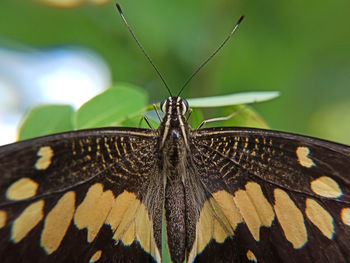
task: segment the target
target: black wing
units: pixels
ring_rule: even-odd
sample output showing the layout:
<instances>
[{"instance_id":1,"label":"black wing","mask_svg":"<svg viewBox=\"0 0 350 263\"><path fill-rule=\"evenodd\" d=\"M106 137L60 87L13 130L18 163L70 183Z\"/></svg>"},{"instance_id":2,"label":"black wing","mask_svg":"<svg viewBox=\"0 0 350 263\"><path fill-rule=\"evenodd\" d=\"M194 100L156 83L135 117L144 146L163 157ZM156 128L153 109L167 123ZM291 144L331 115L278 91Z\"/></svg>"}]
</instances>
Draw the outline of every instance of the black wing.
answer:
<instances>
[{"instance_id":1,"label":"black wing","mask_svg":"<svg viewBox=\"0 0 350 263\"><path fill-rule=\"evenodd\" d=\"M240 128L214 128L193 131L191 139L195 137L196 143L190 142L194 162L203 184L213 197L207 202L213 209L208 209L204 203L201 215L213 211L211 221L207 220L205 228L201 217L196 229L206 233L204 238L198 234L190 259L198 255L195 262L342 262L349 262L350 250L350 147L343 145L309 137L274 131Z\"/></svg>"},{"instance_id":2,"label":"black wing","mask_svg":"<svg viewBox=\"0 0 350 263\"><path fill-rule=\"evenodd\" d=\"M152 262L160 259L160 219L153 210L162 208L162 199L152 205L152 212L144 201L147 191L154 176L158 173L154 155L157 141L155 132L147 129L113 128L70 132L42 137L0 147L0 262L94 262L98 260L102 262Z\"/></svg>"}]
</instances>

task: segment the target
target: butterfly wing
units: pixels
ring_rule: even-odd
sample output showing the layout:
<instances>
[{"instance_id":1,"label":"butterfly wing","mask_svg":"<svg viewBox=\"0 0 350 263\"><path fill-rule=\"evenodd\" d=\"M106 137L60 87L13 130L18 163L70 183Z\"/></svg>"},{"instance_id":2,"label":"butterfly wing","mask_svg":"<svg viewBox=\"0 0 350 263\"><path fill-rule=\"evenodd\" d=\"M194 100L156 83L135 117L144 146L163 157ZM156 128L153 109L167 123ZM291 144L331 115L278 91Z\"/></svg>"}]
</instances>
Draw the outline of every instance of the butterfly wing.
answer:
<instances>
[{"instance_id":1,"label":"butterfly wing","mask_svg":"<svg viewBox=\"0 0 350 263\"><path fill-rule=\"evenodd\" d=\"M151 207L145 201L147 190L159 174L154 155L157 139L154 131L146 129L116 128L107 128L73 132L43 137L0 147L0 238L0 262L97 262L152 262L159 259L160 244L161 218L152 212L162 207L162 197L158 196L158 202L154 201Z\"/></svg>"},{"instance_id":2,"label":"butterfly wing","mask_svg":"<svg viewBox=\"0 0 350 263\"><path fill-rule=\"evenodd\" d=\"M218 262L348 262L350 255L350 147L318 139L286 133L254 129L228 128L214 128L193 131L192 138L195 136L196 143L190 143L193 160L202 182L211 194L210 203L214 203L208 211L214 211L211 230L205 239L197 237L197 249L193 250L192 259L198 254L195 262L207 262L211 260ZM205 231L200 218L196 228ZM205 203L200 214L205 212ZM213 209L216 205L219 209Z\"/></svg>"}]
</instances>

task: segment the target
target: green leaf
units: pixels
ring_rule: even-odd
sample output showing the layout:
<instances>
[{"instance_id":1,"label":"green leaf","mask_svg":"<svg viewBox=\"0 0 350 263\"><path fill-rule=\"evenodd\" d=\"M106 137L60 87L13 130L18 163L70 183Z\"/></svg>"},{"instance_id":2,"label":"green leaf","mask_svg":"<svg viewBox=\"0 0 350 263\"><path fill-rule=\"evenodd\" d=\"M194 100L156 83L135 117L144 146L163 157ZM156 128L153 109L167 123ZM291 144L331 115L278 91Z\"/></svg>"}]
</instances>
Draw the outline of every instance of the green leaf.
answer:
<instances>
[{"instance_id":1,"label":"green leaf","mask_svg":"<svg viewBox=\"0 0 350 263\"><path fill-rule=\"evenodd\" d=\"M276 91L269 91L267 92L251 92L231 94L222 96L218 96L199 98L193 98L187 100L191 108L192 107L218 107L234 105L245 104L266 101L277 97L281 94Z\"/></svg>"},{"instance_id":2,"label":"green leaf","mask_svg":"<svg viewBox=\"0 0 350 263\"><path fill-rule=\"evenodd\" d=\"M133 118L128 119L120 124L120 126L126 127L130 127L147 128L151 128L143 118L144 117L140 115ZM151 119L147 119L155 130L158 127L159 123L159 121L157 122Z\"/></svg>"},{"instance_id":3,"label":"green leaf","mask_svg":"<svg viewBox=\"0 0 350 263\"><path fill-rule=\"evenodd\" d=\"M166 243L167 238L166 235L166 227L165 220L162 220L162 240L161 238L162 245L161 252L162 262L165 263L172 263L169 252L167 247L168 247ZM163 218L165 218L165 217L164 213L165 213L163 210Z\"/></svg>"},{"instance_id":4,"label":"green leaf","mask_svg":"<svg viewBox=\"0 0 350 263\"><path fill-rule=\"evenodd\" d=\"M244 127L267 128L269 128L267 124L259 114L252 108L246 105L238 105L234 106L228 107L223 108L221 115L214 118L220 117L224 117L228 116L232 114L233 116L228 120L209 122L202 127L216 127L223 126Z\"/></svg>"},{"instance_id":5,"label":"green leaf","mask_svg":"<svg viewBox=\"0 0 350 263\"><path fill-rule=\"evenodd\" d=\"M75 128L81 129L108 126L121 126L138 127L149 128L148 124L142 119L142 114L147 115L150 123L156 129L159 123L159 119L154 110L152 105L146 106L147 96L144 91L130 84L118 84L93 98L82 106L74 116L72 107L68 106L49 105L37 107L33 109L23 123L20 132L20 140L71 130ZM237 115L226 121L216 121L211 123L207 123L204 127L223 126L245 126L265 128L268 127L261 117L253 110L249 106L227 106L220 109L216 110L214 117L222 117L237 112ZM203 120L208 119L208 117L204 117L203 109L194 108L189 120L191 127L195 130ZM76 125L74 128L72 120L75 118ZM227 98L228 96L222 96Z\"/></svg>"},{"instance_id":6,"label":"green leaf","mask_svg":"<svg viewBox=\"0 0 350 263\"><path fill-rule=\"evenodd\" d=\"M130 84L122 83L124 84L118 84L93 98L84 104L77 112L75 118L76 129L112 126L120 125L123 122L138 115L142 116L141 114L146 106L147 100L147 95L144 90Z\"/></svg>"},{"instance_id":7,"label":"green leaf","mask_svg":"<svg viewBox=\"0 0 350 263\"><path fill-rule=\"evenodd\" d=\"M194 129L198 128L201 123L202 123L205 118L203 114L202 110L198 109L199 108L196 108L192 109L192 112L188 121L193 129Z\"/></svg>"},{"instance_id":8,"label":"green leaf","mask_svg":"<svg viewBox=\"0 0 350 263\"><path fill-rule=\"evenodd\" d=\"M50 134L73 130L74 128L72 120L74 111L72 107L68 105L45 105L32 108L24 120L20 128L19 133L19 140L22 140L42 136Z\"/></svg>"}]
</instances>

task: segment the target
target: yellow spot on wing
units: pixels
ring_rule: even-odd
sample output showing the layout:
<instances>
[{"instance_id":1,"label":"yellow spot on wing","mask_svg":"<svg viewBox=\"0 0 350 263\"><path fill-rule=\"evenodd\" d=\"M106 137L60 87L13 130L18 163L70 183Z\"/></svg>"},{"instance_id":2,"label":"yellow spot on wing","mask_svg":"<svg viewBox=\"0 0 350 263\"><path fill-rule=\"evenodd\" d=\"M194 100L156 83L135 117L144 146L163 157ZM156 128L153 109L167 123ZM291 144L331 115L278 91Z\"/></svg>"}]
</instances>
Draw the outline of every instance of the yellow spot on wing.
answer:
<instances>
[{"instance_id":1,"label":"yellow spot on wing","mask_svg":"<svg viewBox=\"0 0 350 263\"><path fill-rule=\"evenodd\" d=\"M213 237L217 242L222 243L226 240L225 239L229 236L229 234L233 235L233 233L231 232L228 234L225 230L222 225L218 220L214 220L213 223Z\"/></svg>"},{"instance_id":2,"label":"yellow spot on wing","mask_svg":"<svg viewBox=\"0 0 350 263\"><path fill-rule=\"evenodd\" d=\"M307 197L306 202L306 208L305 213L306 215L310 220L327 238L332 239L334 234L334 224L332 216L319 204L314 200Z\"/></svg>"},{"instance_id":3,"label":"yellow spot on wing","mask_svg":"<svg viewBox=\"0 0 350 263\"><path fill-rule=\"evenodd\" d=\"M350 226L350 208L343 208L341 211L341 216L343 223Z\"/></svg>"},{"instance_id":4,"label":"yellow spot on wing","mask_svg":"<svg viewBox=\"0 0 350 263\"><path fill-rule=\"evenodd\" d=\"M6 225L7 215L6 211L0 210L0 228L4 227Z\"/></svg>"},{"instance_id":5,"label":"yellow spot on wing","mask_svg":"<svg viewBox=\"0 0 350 263\"><path fill-rule=\"evenodd\" d=\"M75 192L69 191L63 195L52 210L48 214L45 220L44 227L41 236L41 245L45 250L47 254L50 254L57 250L61 243L65 235L73 217L75 209Z\"/></svg>"},{"instance_id":6,"label":"yellow spot on wing","mask_svg":"<svg viewBox=\"0 0 350 263\"><path fill-rule=\"evenodd\" d=\"M324 197L335 198L339 197L343 194L342 191L339 186L338 183L331 178L326 176L322 176L318 178L311 182L311 188L313 192L319 195Z\"/></svg>"},{"instance_id":7,"label":"yellow spot on wing","mask_svg":"<svg viewBox=\"0 0 350 263\"><path fill-rule=\"evenodd\" d=\"M151 224L146 207L142 204L141 205L138 211L137 211L135 224L136 226L136 236L137 238L140 242L142 248L146 251L150 253L151 251L151 234L152 232L150 228L151 228Z\"/></svg>"},{"instance_id":8,"label":"yellow spot on wing","mask_svg":"<svg viewBox=\"0 0 350 263\"><path fill-rule=\"evenodd\" d=\"M36 182L29 178L25 177L18 180L11 185L8 189L6 193L6 197L11 200L21 200L29 198L35 196L37 191L38 185Z\"/></svg>"},{"instance_id":9,"label":"yellow spot on wing","mask_svg":"<svg viewBox=\"0 0 350 263\"><path fill-rule=\"evenodd\" d=\"M246 190L239 190L235 192L234 200L247 225L248 228L251 233L256 241L260 241L260 227L265 226L270 227L274 219L275 215L272 207L264 195L259 184L254 182L248 182L246 185Z\"/></svg>"},{"instance_id":10,"label":"yellow spot on wing","mask_svg":"<svg viewBox=\"0 0 350 263\"><path fill-rule=\"evenodd\" d=\"M99 250L95 252L90 259L89 263L94 263L96 262L101 258L102 252L103 251Z\"/></svg>"},{"instance_id":11,"label":"yellow spot on wing","mask_svg":"<svg viewBox=\"0 0 350 263\"><path fill-rule=\"evenodd\" d=\"M199 221L197 225L198 232L197 236L198 240L197 248L197 252L200 253L205 247L211 239L213 234L212 232L213 230L213 216L211 213L210 207L210 203L206 201L201 211Z\"/></svg>"},{"instance_id":12,"label":"yellow spot on wing","mask_svg":"<svg viewBox=\"0 0 350 263\"><path fill-rule=\"evenodd\" d=\"M233 196L224 190L222 190L213 194L214 199L216 200L223 212L233 229L235 229L238 223L242 222L242 217L234 201Z\"/></svg>"},{"instance_id":13,"label":"yellow spot on wing","mask_svg":"<svg viewBox=\"0 0 350 263\"><path fill-rule=\"evenodd\" d=\"M92 242L100 230L104 223L112 207L114 201L114 197L113 193L109 190L103 192L103 184L97 183L90 187L82 203L78 207L74 216L74 222L76 226L80 229L87 228L87 241Z\"/></svg>"},{"instance_id":14,"label":"yellow spot on wing","mask_svg":"<svg viewBox=\"0 0 350 263\"><path fill-rule=\"evenodd\" d=\"M124 191L124 192L119 195L118 195L108 216L105 223L110 225L113 231L115 231L117 227L118 227L126 212L130 207L130 206L136 199L136 195L127 191Z\"/></svg>"},{"instance_id":15,"label":"yellow spot on wing","mask_svg":"<svg viewBox=\"0 0 350 263\"><path fill-rule=\"evenodd\" d=\"M121 240L125 243L123 244L127 244L131 241L129 241L131 235L135 235L135 233L132 234L130 231L131 231L132 225L134 229L134 222L136 218L136 213L139 208L141 204L139 200L135 199L130 205L119 223L119 225L116 230L113 237L116 240ZM132 230L135 231L135 229Z\"/></svg>"},{"instance_id":16,"label":"yellow spot on wing","mask_svg":"<svg viewBox=\"0 0 350 263\"><path fill-rule=\"evenodd\" d=\"M201 253L208 244L213 239L220 243L224 242L226 238L234 234L234 230L221 208L215 200L214 198L211 198L205 202L201 210L199 219L196 228L196 238L190 253L189 257L188 262L192 262L197 254ZM220 193L216 195L220 197ZM234 224L235 227L237 224Z\"/></svg>"},{"instance_id":17,"label":"yellow spot on wing","mask_svg":"<svg viewBox=\"0 0 350 263\"><path fill-rule=\"evenodd\" d=\"M296 156L297 154L298 161L300 164L301 165L308 168L313 167L311 166L315 165L312 159L308 157L310 151L308 147L298 147L296 151Z\"/></svg>"},{"instance_id":18,"label":"yellow spot on wing","mask_svg":"<svg viewBox=\"0 0 350 263\"><path fill-rule=\"evenodd\" d=\"M154 239L152 222L150 221L148 211L145 205L138 200L135 194L125 191L117 197L109 214L105 222L107 225L108 223L114 233L113 238L117 241L121 240L126 245L131 245L134 241L138 241L143 249L150 254L159 262L160 260L160 254Z\"/></svg>"},{"instance_id":19,"label":"yellow spot on wing","mask_svg":"<svg viewBox=\"0 0 350 263\"><path fill-rule=\"evenodd\" d=\"M257 262L257 259L254 253L250 250L248 250L246 254L246 255L248 259L248 260L252 261Z\"/></svg>"},{"instance_id":20,"label":"yellow spot on wing","mask_svg":"<svg viewBox=\"0 0 350 263\"><path fill-rule=\"evenodd\" d=\"M35 168L39 170L43 170L47 169L50 165L51 164L51 160L54 154L53 149L49 146L43 146L45 147L41 147L37 153L37 157L38 155L40 157L35 164Z\"/></svg>"},{"instance_id":21,"label":"yellow spot on wing","mask_svg":"<svg viewBox=\"0 0 350 263\"><path fill-rule=\"evenodd\" d=\"M18 243L41 221L44 215L43 213L44 201L40 200L28 206L14 222L12 226L11 237L11 238L14 243Z\"/></svg>"},{"instance_id":22,"label":"yellow spot on wing","mask_svg":"<svg viewBox=\"0 0 350 263\"><path fill-rule=\"evenodd\" d=\"M303 216L300 210L296 206L295 204L290 198L286 192L280 189L274 189L275 202L275 206L274 206L277 218L284 232L286 239L292 243L293 247L297 249L302 247L307 241L307 231L305 225Z\"/></svg>"},{"instance_id":23,"label":"yellow spot on wing","mask_svg":"<svg viewBox=\"0 0 350 263\"><path fill-rule=\"evenodd\" d=\"M136 238L135 237L136 231L135 226L135 222L133 222L127 227L126 231L123 234L122 239L121 239L125 245L131 245Z\"/></svg>"}]
</instances>

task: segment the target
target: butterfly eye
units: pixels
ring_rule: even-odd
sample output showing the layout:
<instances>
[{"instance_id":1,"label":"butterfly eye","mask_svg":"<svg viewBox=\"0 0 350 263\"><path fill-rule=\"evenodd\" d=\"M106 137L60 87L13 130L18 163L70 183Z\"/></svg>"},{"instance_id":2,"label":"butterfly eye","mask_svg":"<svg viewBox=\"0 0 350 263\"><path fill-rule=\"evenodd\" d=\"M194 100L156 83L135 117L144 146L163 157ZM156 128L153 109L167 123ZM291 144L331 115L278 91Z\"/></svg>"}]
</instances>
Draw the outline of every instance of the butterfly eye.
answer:
<instances>
[{"instance_id":1,"label":"butterfly eye","mask_svg":"<svg viewBox=\"0 0 350 263\"><path fill-rule=\"evenodd\" d=\"M166 111L166 105L167 99L165 99L160 103L160 107L161 111L165 113Z\"/></svg>"},{"instance_id":2,"label":"butterfly eye","mask_svg":"<svg viewBox=\"0 0 350 263\"><path fill-rule=\"evenodd\" d=\"M184 115L188 110L189 109L189 105L187 101L188 100L182 99L183 110L182 114Z\"/></svg>"}]
</instances>

